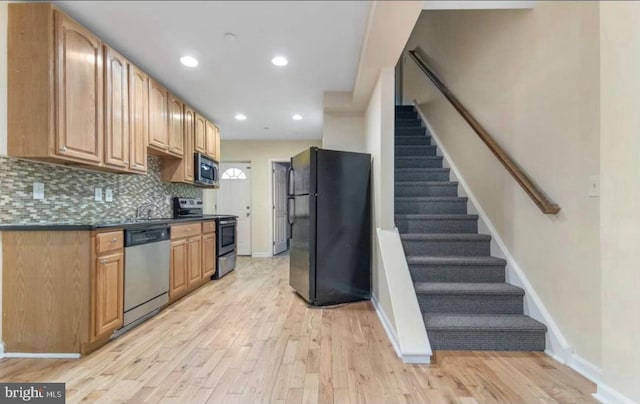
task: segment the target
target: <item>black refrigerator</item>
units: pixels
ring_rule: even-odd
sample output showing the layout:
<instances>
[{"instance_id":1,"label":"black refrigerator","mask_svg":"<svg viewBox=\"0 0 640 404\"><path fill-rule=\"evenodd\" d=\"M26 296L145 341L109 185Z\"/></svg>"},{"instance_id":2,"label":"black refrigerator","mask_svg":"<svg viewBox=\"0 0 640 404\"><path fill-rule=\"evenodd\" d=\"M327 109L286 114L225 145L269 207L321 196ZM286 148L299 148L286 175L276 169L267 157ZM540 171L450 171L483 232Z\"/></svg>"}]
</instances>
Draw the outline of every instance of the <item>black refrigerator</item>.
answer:
<instances>
[{"instance_id":1,"label":"black refrigerator","mask_svg":"<svg viewBox=\"0 0 640 404\"><path fill-rule=\"evenodd\" d=\"M370 198L371 156L366 154L311 148L292 157L288 180L288 222L291 227L290 270L290 286L310 304L319 306L351 302L370 298L371 282L371 209Z\"/></svg>"}]
</instances>

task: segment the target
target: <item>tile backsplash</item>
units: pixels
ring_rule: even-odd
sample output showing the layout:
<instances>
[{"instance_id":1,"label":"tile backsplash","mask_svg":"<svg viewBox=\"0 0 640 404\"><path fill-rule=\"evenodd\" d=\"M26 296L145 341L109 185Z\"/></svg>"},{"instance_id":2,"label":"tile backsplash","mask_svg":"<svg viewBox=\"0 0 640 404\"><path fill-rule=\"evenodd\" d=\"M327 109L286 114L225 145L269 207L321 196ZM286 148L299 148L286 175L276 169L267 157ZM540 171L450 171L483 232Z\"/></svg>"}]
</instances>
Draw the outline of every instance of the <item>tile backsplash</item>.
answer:
<instances>
[{"instance_id":1,"label":"tile backsplash","mask_svg":"<svg viewBox=\"0 0 640 404\"><path fill-rule=\"evenodd\" d=\"M202 189L186 184L172 184L160 182L160 159L154 156L148 156L148 171L146 175L105 173L23 160L0 156L0 223L70 222L75 223L91 223L112 220L119 220L135 215L137 207L145 203L153 203L157 206L152 214L156 217L169 217L172 213L171 201L167 202L167 197L202 197ZM43 200L33 200L33 182L43 183L45 188ZM103 192L103 202L94 201L94 189L100 187ZM107 188L112 189L113 202L104 202L104 193Z\"/></svg>"}]
</instances>

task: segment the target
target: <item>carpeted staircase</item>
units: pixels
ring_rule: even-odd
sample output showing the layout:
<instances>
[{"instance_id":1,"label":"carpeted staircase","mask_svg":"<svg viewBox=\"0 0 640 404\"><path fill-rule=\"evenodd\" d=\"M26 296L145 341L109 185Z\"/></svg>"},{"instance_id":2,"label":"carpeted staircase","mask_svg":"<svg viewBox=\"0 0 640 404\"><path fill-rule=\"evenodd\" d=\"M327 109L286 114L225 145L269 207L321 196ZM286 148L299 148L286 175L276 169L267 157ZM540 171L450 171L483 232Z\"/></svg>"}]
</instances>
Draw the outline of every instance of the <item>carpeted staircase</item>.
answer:
<instances>
[{"instance_id":1,"label":"carpeted staircase","mask_svg":"<svg viewBox=\"0 0 640 404\"><path fill-rule=\"evenodd\" d=\"M478 234L478 215L467 214L467 198L458 196L458 184L449 179L449 169L443 168L442 157L436 155L437 146L433 144L413 106L396 106L395 128L395 223L399 230L432 349L441 350L476 350L541 351L545 349L545 325L523 314L524 290L505 282L505 260L490 256L491 235Z\"/></svg>"}]
</instances>

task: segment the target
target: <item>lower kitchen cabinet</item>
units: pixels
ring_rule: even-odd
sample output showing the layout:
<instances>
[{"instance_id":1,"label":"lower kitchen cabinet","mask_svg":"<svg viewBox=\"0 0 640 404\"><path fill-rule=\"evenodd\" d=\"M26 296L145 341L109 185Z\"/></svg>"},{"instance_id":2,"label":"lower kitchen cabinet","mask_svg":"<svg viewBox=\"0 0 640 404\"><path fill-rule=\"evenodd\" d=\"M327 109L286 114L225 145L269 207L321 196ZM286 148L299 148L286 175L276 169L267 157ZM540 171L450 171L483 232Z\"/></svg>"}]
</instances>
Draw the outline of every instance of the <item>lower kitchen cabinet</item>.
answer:
<instances>
[{"instance_id":1,"label":"lower kitchen cabinet","mask_svg":"<svg viewBox=\"0 0 640 404\"><path fill-rule=\"evenodd\" d=\"M202 258L203 278L208 279L215 273L216 269L216 236L215 232L210 234L204 234L202 237Z\"/></svg>"},{"instance_id":2,"label":"lower kitchen cabinet","mask_svg":"<svg viewBox=\"0 0 640 404\"><path fill-rule=\"evenodd\" d=\"M187 239L187 252L188 260L187 271L189 275L188 280L188 288L191 288L200 282L202 278L202 258L201 260L202 252L202 237L195 237Z\"/></svg>"},{"instance_id":3,"label":"lower kitchen cabinet","mask_svg":"<svg viewBox=\"0 0 640 404\"><path fill-rule=\"evenodd\" d=\"M97 257L95 265L95 284L93 298L95 302L94 311L94 325L93 336L95 340L101 336L110 334L119 328L123 326L123 303L124 261L124 255L121 251L116 253Z\"/></svg>"},{"instance_id":4,"label":"lower kitchen cabinet","mask_svg":"<svg viewBox=\"0 0 640 404\"><path fill-rule=\"evenodd\" d=\"M171 240L170 265L170 281L169 298L171 302L181 297L186 292L187 286L187 268L188 262L187 243L187 239Z\"/></svg>"}]
</instances>

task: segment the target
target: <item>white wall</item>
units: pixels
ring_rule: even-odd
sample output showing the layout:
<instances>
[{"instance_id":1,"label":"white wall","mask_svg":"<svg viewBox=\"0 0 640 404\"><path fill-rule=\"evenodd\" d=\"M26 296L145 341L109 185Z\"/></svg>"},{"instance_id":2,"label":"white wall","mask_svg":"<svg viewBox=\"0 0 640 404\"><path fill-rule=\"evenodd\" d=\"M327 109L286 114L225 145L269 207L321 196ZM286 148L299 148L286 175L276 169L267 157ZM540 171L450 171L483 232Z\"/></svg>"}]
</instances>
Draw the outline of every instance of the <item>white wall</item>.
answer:
<instances>
[{"instance_id":1,"label":"white wall","mask_svg":"<svg viewBox=\"0 0 640 404\"><path fill-rule=\"evenodd\" d=\"M251 161L251 202L252 206L251 229L251 241L252 255L263 256L270 256L273 252L271 242L272 208L270 199L271 185L271 165L270 160L286 160L300 152L313 146L320 147L322 141L318 140L261 141L253 140L225 140L221 141L222 161L229 162Z\"/></svg>"},{"instance_id":2,"label":"white wall","mask_svg":"<svg viewBox=\"0 0 640 404\"><path fill-rule=\"evenodd\" d=\"M8 6L7 2L0 2L0 155L6 155L7 151L7 30ZM2 313L2 233L0 233L0 313ZM3 346L2 339L2 320L0 314L0 354ZM0 194L3 192L0 189Z\"/></svg>"},{"instance_id":3,"label":"white wall","mask_svg":"<svg viewBox=\"0 0 640 404\"><path fill-rule=\"evenodd\" d=\"M522 168L562 209L557 216L544 215L531 200L455 110L407 56L403 71L405 104L416 98L439 137L500 236L578 356L598 366L601 362L600 344L601 318L600 286L599 199L588 196L589 177L599 174L599 41L598 2L539 2L533 10L487 10L423 11L406 48L420 47L441 79Z\"/></svg>"},{"instance_id":4,"label":"white wall","mask_svg":"<svg viewBox=\"0 0 640 404\"><path fill-rule=\"evenodd\" d=\"M364 117L362 112L355 111L339 112L331 112L325 111L323 115L323 124L322 147L326 149L360 152L364 150Z\"/></svg>"},{"instance_id":5,"label":"white wall","mask_svg":"<svg viewBox=\"0 0 640 404\"><path fill-rule=\"evenodd\" d=\"M598 398L614 402L624 402L624 397L617 397L611 389L616 390L627 397L627 402L640 402L640 296L640 169L640 55L640 2L602 2L600 6L601 100L601 206L600 210L602 265L602 361L604 385L598 385Z\"/></svg>"}]
</instances>

